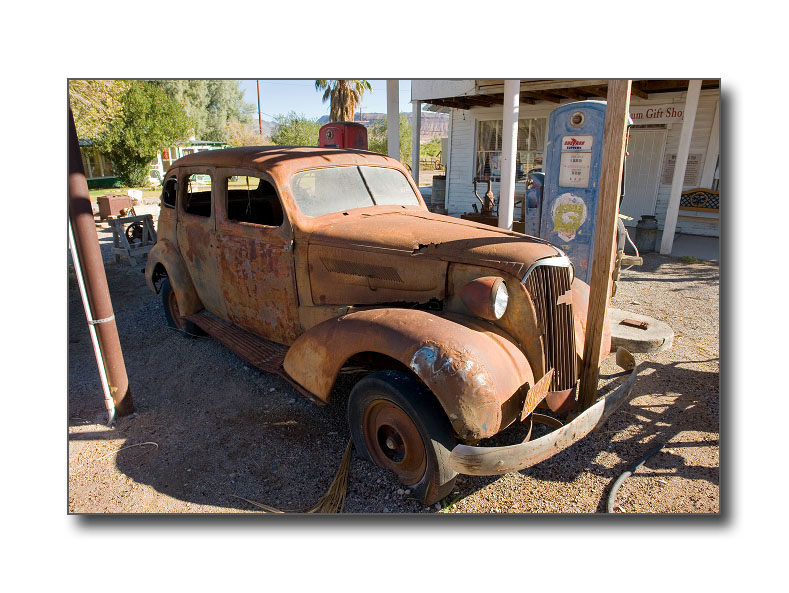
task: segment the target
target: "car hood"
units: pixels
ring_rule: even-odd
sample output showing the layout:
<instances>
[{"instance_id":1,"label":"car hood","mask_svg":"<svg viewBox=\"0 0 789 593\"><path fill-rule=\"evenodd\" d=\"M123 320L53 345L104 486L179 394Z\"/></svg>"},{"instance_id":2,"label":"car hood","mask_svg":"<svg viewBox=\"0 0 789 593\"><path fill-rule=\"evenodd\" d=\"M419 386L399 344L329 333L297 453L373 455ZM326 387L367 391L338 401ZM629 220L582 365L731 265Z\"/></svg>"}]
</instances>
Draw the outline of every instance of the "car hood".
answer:
<instances>
[{"instance_id":1,"label":"car hood","mask_svg":"<svg viewBox=\"0 0 789 593\"><path fill-rule=\"evenodd\" d=\"M309 237L309 245L353 249L383 254L402 255L452 262L480 265L503 271L521 278L532 264L539 259L562 255L557 248L540 239L478 223L424 211L405 210L376 213L368 211L359 213L350 212L340 220L336 220L312 232Z\"/></svg>"}]
</instances>

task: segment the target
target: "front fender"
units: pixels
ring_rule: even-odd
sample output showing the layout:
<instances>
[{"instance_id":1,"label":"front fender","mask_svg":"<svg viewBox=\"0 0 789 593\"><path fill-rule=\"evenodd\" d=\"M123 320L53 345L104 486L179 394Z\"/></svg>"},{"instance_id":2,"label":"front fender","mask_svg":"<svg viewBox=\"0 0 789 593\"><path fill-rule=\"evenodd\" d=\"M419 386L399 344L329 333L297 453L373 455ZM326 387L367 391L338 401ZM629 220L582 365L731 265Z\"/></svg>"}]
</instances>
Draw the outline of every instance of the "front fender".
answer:
<instances>
[{"instance_id":1,"label":"front fender","mask_svg":"<svg viewBox=\"0 0 789 593\"><path fill-rule=\"evenodd\" d=\"M188 270L182 257L172 242L166 239L159 239L149 253L145 271L145 278L148 285L151 290L158 293L153 277L158 264L162 265L165 269L178 303L179 310L182 315L190 315L204 309L203 304L198 296Z\"/></svg>"},{"instance_id":2,"label":"front fender","mask_svg":"<svg viewBox=\"0 0 789 593\"><path fill-rule=\"evenodd\" d=\"M407 309L382 308L355 312L320 323L298 338L291 347L284 361L284 370L293 380L323 401L327 401L340 369L349 358L362 352L375 352L394 358L412 370L434 394L444 409L456 433L464 440L478 439L494 435L514 420L523 407L528 386L534 386L534 377L527 359L508 336L491 324L464 316Z\"/></svg>"}]
</instances>

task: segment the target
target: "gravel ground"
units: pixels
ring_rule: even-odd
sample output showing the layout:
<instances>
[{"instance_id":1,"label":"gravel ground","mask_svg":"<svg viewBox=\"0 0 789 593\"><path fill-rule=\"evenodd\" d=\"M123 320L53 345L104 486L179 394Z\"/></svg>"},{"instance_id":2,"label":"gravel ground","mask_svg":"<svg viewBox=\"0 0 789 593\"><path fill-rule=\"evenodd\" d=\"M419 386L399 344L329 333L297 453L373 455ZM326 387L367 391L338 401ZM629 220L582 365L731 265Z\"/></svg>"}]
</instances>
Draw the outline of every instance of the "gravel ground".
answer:
<instances>
[{"instance_id":1,"label":"gravel ground","mask_svg":"<svg viewBox=\"0 0 789 593\"><path fill-rule=\"evenodd\" d=\"M137 414L106 427L101 388L74 273L69 274L68 445L68 506L70 513L260 513L247 499L288 510L311 507L331 483L349 437L344 405L355 377L342 376L331 405L319 409L278 377L258 371L209 338L189 339L166 326L160 298L147 290L141 265L115 264L109 255L111 232L100 228L99 237ZM616 501L617 513L719 513L719 354L718 337L719 269L715 263L685 261L648 253L644 266L625 271L612 306L665 320L676 330L673 348L663 353L636 356L641 368L633 399L610 418L601 431L533 468L499 477L459 477L455 491L442 504L427 508L414 501L393 476L367 462L353 458L350 468L344 513L605 513L608 494L615 479L658 442L667 445L621 485ZM601 371L601 386L618 378L621 371L609 356Z\"/></svg>"}]
</instances>

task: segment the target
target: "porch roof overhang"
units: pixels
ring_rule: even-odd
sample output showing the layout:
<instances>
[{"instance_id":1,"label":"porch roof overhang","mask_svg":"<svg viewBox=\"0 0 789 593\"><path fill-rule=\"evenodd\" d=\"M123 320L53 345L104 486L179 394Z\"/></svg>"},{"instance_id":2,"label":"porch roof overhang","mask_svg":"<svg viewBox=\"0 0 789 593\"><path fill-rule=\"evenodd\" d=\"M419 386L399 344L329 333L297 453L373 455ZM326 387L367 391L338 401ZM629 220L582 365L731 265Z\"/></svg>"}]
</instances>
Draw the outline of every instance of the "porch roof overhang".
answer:
<instances>
[{"instance_id":1,"label":"porch roof overhang","mask_svg":"<svg viewBox=\"0 0 789 593\"><path fill-rule=\"evenodd\" d=\"M557 104L567 101L592 100L606 100L609 80L603 79L521 79L519 101L523 104L553 103ZM429 105L426 109L432 111L446 112L449 108L462 109L470 109L474 107L487 107L504 104L503 80L475 80L472 93L447 97L417 97L420 101ZM687 91L689 79L633 79L631 94L642 99L648 99L656 94ZM719 79L704 79L702 83L701 90L717 89L721 86Z\"/></svg>"}]
</instances>

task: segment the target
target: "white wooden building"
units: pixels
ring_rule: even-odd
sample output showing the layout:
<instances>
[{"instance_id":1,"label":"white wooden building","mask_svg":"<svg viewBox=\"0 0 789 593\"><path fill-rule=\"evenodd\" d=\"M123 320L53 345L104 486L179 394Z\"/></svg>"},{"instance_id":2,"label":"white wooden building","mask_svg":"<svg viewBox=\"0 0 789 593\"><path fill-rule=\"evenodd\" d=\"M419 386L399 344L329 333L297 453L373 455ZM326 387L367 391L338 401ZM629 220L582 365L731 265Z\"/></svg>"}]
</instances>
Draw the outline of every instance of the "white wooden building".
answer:
<instances>
[{"instance_id":1,"label":"white wooden building","mask_svg":"<svg viewBox=\"0 0 789 593\"><path fill-rule=\"evenodd\" d=\"M413 80L411 88L414 111L421 104L428 103L427 110L448 112L450 116L446 179L446 208L453 217L472 211L474 178L484 179L489 175L493 182L493 193L500 195L499 170L502 159L502 129L505 80ZM675 162L678 153L689 84L688 80L657 80L633 79L630 113L634 124L630 131L626 169L626 196L620 211L634 219L627 224L634 226L642 215L656 215L660 230L664 228L670 200ZM521 80L519 84L515 188L515 200L525 192L525 177L530 169L542 167L548 115L560 104L582 100L606 100L607 80ZM682 190L701 188L719 191L719 80L703 80L700 85ZM714 203L679 207L675 232L720 237L718 201L716 197Z\"/></svg>"}]
</instances>

